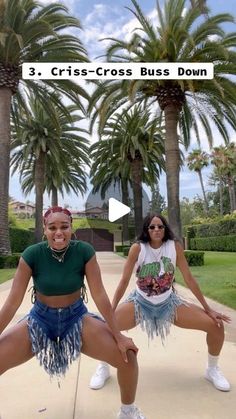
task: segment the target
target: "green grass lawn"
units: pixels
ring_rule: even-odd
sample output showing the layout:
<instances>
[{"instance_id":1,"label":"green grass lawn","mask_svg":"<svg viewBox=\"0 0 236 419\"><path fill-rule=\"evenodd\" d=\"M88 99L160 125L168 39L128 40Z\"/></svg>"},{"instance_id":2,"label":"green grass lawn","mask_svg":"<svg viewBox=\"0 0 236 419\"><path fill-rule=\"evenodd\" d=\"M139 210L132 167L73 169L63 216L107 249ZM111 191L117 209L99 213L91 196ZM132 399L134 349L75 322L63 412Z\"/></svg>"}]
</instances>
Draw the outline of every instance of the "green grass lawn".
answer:
<instances>
[{"instance_id":1,"label":"green grass lawn","mask_svg":"<svg viewBox=\"0 0 236 419\"><path fill-rule=\"evenodd\" d=\"M15 272L15 269L0 269L0 284L12 278Z\"/></svg>"},{"instance_id":2,"label":"green grass lawn","mask_svg":"<svg viewBox=\"0 0 236 419\"><path fill-rule=\"evenodd\" d=\"M118 230L122 227L120 223L111 223L107 220L91 219L83 218L85 219L73 219L73 231L74 231L79 228L102 228L107 229L110 231ZM15 227L25 229L34 228L35 226L35 220L33 219L18 219L17 218Z\"/></svg>"},{"instance_id":3,"label":"green grass lawn","mask_svg":"<svg viewBox=\"0 0 236 419\"><path fill-rule=\"evenodd\" d=\"M208 252L206 251L204 256L205 266L191 267L191 272L196 279L204 295L213 299L234 309L236 309L236 252ZM177 270L176 279L177 283L185 285L181 275Z\"/></svg>"}]
</instances>

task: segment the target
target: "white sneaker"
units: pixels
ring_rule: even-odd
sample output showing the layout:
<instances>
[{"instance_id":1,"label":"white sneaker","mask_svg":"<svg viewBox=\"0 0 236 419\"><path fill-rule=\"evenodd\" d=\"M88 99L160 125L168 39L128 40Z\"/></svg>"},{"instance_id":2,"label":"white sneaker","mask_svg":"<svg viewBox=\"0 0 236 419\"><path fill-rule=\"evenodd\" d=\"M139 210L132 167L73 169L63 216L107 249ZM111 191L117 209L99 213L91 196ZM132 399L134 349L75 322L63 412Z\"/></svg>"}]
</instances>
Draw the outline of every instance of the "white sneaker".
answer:
<instances>
[{"instance_id":1,"label":"white sneaker","mask_svg":"<svg viewBox=\"0 0 236 419\"><path fill-rule=\"evenodd\" d=\"M120 410L117 416L118 419L146 419L145 417L135 405L128 410L128 412L124 413L122 409L122 407Z\"/></svg>"},{"instance_id":2,"label":"white sneaker","mask_svg":"<svg viewBox=\"0 0 236 419\"><path fill-rule=\"evenodd\" d=\"M226 378L223 375L218 366L214 366L216 367L209 367L206 369L205 378L213 384L216 389L223 391L230 391L230 385Z\"/></svg>"},{"instance_id":3,"label":"white sneaker","mask_svg":"<svg viewBox=\"0 0 236 419\"><path fill-rule=\"evenodd\" d=\"M103 387L110 376L110 372L109 365L105 363L99 363L99 365L97 367L96 371L92 377L91 378L89 385L90 388L95 390L99 389Z\"/></svg>"}]
</instances>

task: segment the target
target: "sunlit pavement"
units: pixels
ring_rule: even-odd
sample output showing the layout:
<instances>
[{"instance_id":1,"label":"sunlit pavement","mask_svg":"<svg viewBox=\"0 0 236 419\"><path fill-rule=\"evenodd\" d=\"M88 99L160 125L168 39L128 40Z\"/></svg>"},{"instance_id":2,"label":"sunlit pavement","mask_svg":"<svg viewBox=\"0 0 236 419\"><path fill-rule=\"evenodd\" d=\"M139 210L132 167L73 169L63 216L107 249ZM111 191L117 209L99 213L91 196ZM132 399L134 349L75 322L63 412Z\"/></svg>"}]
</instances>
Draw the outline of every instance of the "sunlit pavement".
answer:
<instances>
[{"instance_id":1,"label":"sunlit pavement","mask_svg":"<svg viewBox=\"0 0 236 419\"><path fill-rule=\"evenodd\" d=\"M139 383L136 402L148 419L224 419L235 419L236 381L236 311L215 303L211 302L212 307L231 316L232 322L230 326L226 326L226 339L219 365L232 385L232 389L228 394L216 390L204 377L207 354L204 333L172 327L171 333L164 347L159 339L148 342L146 335L138 328L128 332L139 348L139 362L140 368ZM53 419L110 419L115 418L120 404L115 369L111 368L112 376L103 389L96 391L87 388L90 378L96 367L97 362L83 355L80 360L72 365L65 379L60 380L60 388L56 379L51 381L35 359L4 374L0 380L0 413L1 419L34 419L38 418ZM102 252L97 254L105 286L111 298L119 280L124 262L123 258L108 252ZM28 312L31 305L29 292L27 294L13 322L17 321ZM4 301L11 285L10 281L0 285L0 306ZM195 301L193 296L185 288L178 286L178 293L191 302ZM88 306L90 310L97 311L90 296ZM129 286L130 291L134 286L134 276Z\"/></svg>"}]
</instances>

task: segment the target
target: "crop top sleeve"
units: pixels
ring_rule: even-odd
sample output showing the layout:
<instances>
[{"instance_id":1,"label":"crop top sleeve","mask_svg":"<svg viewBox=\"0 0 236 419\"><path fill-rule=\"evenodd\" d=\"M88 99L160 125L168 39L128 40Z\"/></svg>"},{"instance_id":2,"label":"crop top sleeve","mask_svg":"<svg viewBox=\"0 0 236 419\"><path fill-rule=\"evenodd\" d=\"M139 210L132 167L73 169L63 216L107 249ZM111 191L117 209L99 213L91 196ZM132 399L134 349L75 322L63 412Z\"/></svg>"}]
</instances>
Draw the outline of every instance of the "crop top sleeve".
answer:
<instances>
[{"instance_id":1,"label":"crop top sleeve","mask_svg":"<svg viewBox=\"0 0 236 419\"><path fill-rule=\"evenodd\" d=\"M32 245L26 248L23 252L21 256L30 268L33 270L34 266L34 262L37 257L37 243L36 245Z\"/></svg>"}]
</instances>

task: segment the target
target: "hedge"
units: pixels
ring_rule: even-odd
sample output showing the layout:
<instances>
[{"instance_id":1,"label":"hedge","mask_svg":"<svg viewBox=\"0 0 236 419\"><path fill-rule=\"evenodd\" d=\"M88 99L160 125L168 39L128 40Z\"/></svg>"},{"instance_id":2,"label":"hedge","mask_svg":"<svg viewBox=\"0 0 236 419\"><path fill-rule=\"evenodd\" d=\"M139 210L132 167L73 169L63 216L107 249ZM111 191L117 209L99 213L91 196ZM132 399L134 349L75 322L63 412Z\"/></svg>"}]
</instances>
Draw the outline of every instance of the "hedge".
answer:
<instances>
[{"instance_id":1,"label":"hedge","mask_svg":"<svg viewBox=\"0 0 236 419\"><path fill-rule=\"evenodd\" d=\"M124 256L128 256L129 251L131 246L123 246L123 252Z\"/></svg>"},{"instance_id":2,"label":"hedge","mask_svg":"<svg viewBox=\"0 0 236 419\"><path fill-rule=\"evenodd\" d=\"M121 245L116 245L115 247L115 251L118 252L123 252L123 247L125 246Z\"/></svg>"},{"instance_id":3,"label":"hedge","mask_svg":"<svg viewBox=\"0 0 236 419\"><path fill-rule=\"evenodd\" d=\"M197 251L185 250L184 253L186 258L189 265L190 266L200 266L204 265L204 252L202 251Z\"/></svg>"},{"instance_id":4,"label":"hedge","mask_svg":"<svg viewBox=\"0 0 236 419\"><path fill-rule=\"evenodd\" d=\"M32 244L34 244L34 232L28 230L11 227L9 229L10 241L12 253L19 253L23 252L26 247Z\"/></svg>"},{"instance_id":5,"label":"hedge","mask_svg":"<svg viewBox=\"0 0 236 419\"><path fill-rule=\"evenodd\" d=\"M223 236L232 235L236 234L236 219L231 219L229 220L222 220L216 223L204 224L194 225L186 227L186 235L188 239L190 239L194 237L204 237L202 238L210 237Z\"/></svg>"},{"instance_id":6,"label":"hedge","mask_svg":"<svg viewBox=\"0 0 236 419\"><path fill-rule=\"evenodd\" d=\"M184 252L188 263L191 266L200 266L204 265L204 252L200 251L193 251L187 250ZM130 248L130 246L123 246L123 252L124 256L127 256L129 252Z\"/></svg>"},{"instance_id":7,"label":"hedge","mask_svg":"<svg viewBox=\"0 0 236 419\"><path fill-rule=\"evenodd\" d=\"M130 224L128 228L129 240L133 241L135 238L135 227L131 225L130 227Z\"/></svg>"},{"instance_id":8,"label":"hedge","mask_svg":"<svg viewBox=\"0 0 236 419\"><path fill-rule=\"evenodd\" d=\"M194 238L190 239L190 248L193 249L199 250L214 251L221 251L236 252L236 233L235 235L217 236L213 237L199 238Z\"/></svg>"},{"instance_id":9,"label":"hedge","mask_svg":"<svg viewBox=\"0 0 236 419\"><path fill-rule=\"evenodd\" d=\"M4 256L0 256L0 269L9 268L16 268L18 264L21 255L19 254L21 253L15 253L15 254Z\"/></svg>"}]
</instances>

